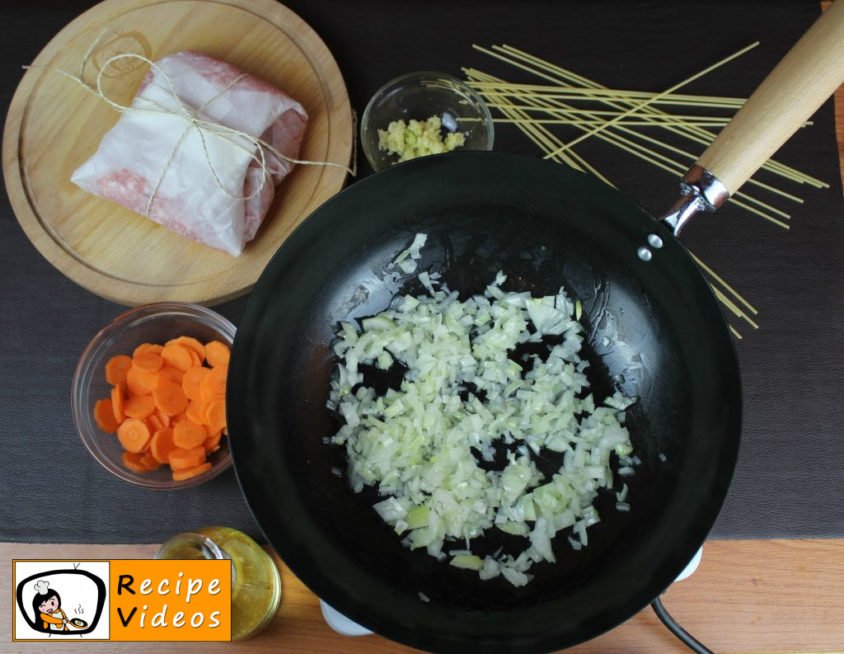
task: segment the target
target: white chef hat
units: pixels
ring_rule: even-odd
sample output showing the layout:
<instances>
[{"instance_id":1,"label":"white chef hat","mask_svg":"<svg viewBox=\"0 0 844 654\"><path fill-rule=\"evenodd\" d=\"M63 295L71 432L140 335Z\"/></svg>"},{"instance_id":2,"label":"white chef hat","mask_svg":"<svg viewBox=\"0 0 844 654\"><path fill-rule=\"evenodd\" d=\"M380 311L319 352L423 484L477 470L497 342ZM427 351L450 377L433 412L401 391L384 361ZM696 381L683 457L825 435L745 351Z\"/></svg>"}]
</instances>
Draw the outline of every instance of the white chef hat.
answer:
<instances>
[{"instance_id":1,"label":"white chef hat","mask_svg":"<svg viewBox=\"0 0 844 654\"><path fill-rule=\"evenodd\" d=\"M36 581L35 586L36 592L39 594L44 594L48 593L50 582L44 579Z\"/></svg>"}]
</instances>

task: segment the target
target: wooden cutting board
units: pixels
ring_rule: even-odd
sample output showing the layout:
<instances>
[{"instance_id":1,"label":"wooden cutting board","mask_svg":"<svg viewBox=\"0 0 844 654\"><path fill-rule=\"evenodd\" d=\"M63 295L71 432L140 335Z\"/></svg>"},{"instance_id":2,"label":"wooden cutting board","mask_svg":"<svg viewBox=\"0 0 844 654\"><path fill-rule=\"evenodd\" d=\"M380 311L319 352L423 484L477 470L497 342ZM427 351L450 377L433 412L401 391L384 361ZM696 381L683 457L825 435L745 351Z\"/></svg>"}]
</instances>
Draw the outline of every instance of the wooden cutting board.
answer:
<instances>
[{"instance_id":1,"label":"wooden cutting board","mask_svg":"<svg viewBox=\"0 0 844 654\"><path fill-rule=\"evenodd\" d=\"M101 138L117 121L119 113L80 85L57 74L54 68L77 74L88 50L97 42L86 70L86 79L93 79L105 60L120 52L131 52L155 59L180 50L196 50L226 61L282 89L304 106L310 117L300 159L349 163L354 140L352 112L343 79L332 55L316 33L294 13L272 0L106 0L72 21L41 52L20 83L10 107L3 136L3 169L10 202L26 235L49 262L75 282L102 297L128 306L166 299L214 305L250 291L269 259L294 228L313 210L343 187L347 172L337 167L298 166L281 184L263 226L239 258L193 242L115 204L87 194L69 181L72 172L95 151ZM126 59L120 71L107 70L104 79L108 96L129 105L148 66Z\"/></svg>"}]
</instances>

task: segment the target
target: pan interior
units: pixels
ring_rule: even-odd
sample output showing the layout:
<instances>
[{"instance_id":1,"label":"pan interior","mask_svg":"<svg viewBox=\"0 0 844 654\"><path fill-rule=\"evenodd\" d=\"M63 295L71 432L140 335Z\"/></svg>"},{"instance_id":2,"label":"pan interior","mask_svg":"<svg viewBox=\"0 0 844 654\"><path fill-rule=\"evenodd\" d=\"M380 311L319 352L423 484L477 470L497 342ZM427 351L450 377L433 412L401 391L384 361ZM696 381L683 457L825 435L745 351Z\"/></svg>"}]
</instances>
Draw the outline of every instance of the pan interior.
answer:
<instances>
[{"instance_id":1,"label":"pan interior","mask_svg":"<svg viewBox=\"0 0 844 654\"><path fill-rule=\"evenodd\" d=\"M664 245L647 264L635 252L659 225L627 200L587 177L542 162L502 155L468 153L412 162L358 183L322 207L287 241L265 271L254 292L235 343L228 403L235 467L248 502L264 532L296 574L337 609L370 628L420 648L457 651L469 642L495 650L561 647L588 638L630 617L672 580L702 542L720 507L735 463L740 417L740 395L736 362L729 336L711 294L681 246L663 232ZM386 308L397 293L422 293L415 275L401 274L388 264L418 233L429 235L418 269L441 273L445 284L465 297L482 292L500 270L508 276L503 289L548 295L562 288L582 302L592 389L600 398L617 388L639 399L627 412L627 423L640 465L628 482L631 512L617 512L614 493L602 491L596 503L603 520L589 529L589 546L574 552L563 530L553 541L557 563L534 565L535 580L519 589L499 578L488 581L406 548L370 507L380 498L372 488L356 495L336 470L346 470L345 452L324 442L340 425L325 407L333 364L330 348L339 321L366 317ZM524 540L493 531L478 544L483 552L524 547Z\"/></svg>"}]
</instances>

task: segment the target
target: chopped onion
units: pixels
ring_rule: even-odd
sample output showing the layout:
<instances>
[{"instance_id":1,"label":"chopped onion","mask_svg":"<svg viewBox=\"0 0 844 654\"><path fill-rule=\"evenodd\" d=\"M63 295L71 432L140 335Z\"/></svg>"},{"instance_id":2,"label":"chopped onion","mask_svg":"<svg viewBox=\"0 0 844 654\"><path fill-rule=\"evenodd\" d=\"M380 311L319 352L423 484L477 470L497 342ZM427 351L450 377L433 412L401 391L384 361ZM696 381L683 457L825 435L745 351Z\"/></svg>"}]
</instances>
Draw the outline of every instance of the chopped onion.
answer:
<instances>
[{"instance_id":1,"label":"chopped onion","mask_svg":"<svg viewBox=\"0 0 844 654\"><path fill-rule=\"evenodd\" d=\"M451 559L450 564L455 567L480 571L483 567L483 560L478 556L470 554L460 554L455 556Z\"/></svg>"},{"instance_id":2,"label":"chopped onion","mask_svg":"<svg viewBox=\"0 0 844 654\"><path fill-rule=\"evenodd\" d=\"M396 265L404 272L409 274L414 272L417 267L417 261L420 257L420 253L421 249L425 244L427 240L427 234L417 233L412 243L408 248L397 255L393 262Z\"/></svg>"},{"instance_id":3,"label":"chopped onion","mask_svg":"<svg viewBox=\"0 0 844 654\"><path fill-rule=\"evenodd\" d=\"M635 400L617 392L598 406L589 390L588 363L580 358L584 330L578 321L580 304L569 299L562 289L555 295L537 298L500 289L507 276L500 272L483 294L462 301L440 283L437 275L421 272L419 278L429 295L399 297L389 309L355 324L342 322L333 349L337 362L328 402L344 423L330 441L346 449L350 485L357 492L374 485L384 499L372 507L402 537L403 544L489 579L500 575L516 587L529 583L532 564L555 561L555 535L570 528L569 544L576 550L588 545L587 529L601 520L593 505L599 489L615 487L610 455L619 456L621 476L634 474L636 462L623 414ZM472 541L493 527L524 539L524 549L515 556L501 552L482 558L471 551ZM366 384L361 365L390 370L397 363L405 368L399 388L380 394ZM562 466L549 479L541 473L532 459L544 450L562 453ZM418 233L412 245L394 260L404 271L414 270L426 237ZM544 353L516 361L510 355L520 344L541 343L546 335L555 337ZM492 462L503 447L507 460L497 470L479 466L481 461ZM628 511L626 484L617 495L617 510ZM465 549L444 552L445 543L465 543Z\"/></svg>"}]
</instances>

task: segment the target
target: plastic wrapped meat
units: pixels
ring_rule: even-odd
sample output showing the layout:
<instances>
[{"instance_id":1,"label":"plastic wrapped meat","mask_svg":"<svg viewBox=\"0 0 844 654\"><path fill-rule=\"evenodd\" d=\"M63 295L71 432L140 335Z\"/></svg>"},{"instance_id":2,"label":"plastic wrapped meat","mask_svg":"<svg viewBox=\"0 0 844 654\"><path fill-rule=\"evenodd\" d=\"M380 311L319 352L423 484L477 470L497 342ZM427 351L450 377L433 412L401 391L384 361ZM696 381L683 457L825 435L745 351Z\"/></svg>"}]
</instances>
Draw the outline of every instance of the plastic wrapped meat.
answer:
<instances>
[{"instance_id":1,"label":"plastic wrapped meat","mask_svg":"<svg viewBox=\"0 0 844 654\"><path fill-rule=\"evenodd\" d=\"M124 111L115 126L105 134L96 153L75 171L70 180L86 191L118 203L186 237L237 256L248 241L255 237L273 199L275 187L292 169L292 164L259 145L255 139L260 139L288 158L297 159L308 117L302 106L283 92L229 64L195 52L182 52L164 57L151 66L132 103L132 108Z\"/></svg>"}]
</instances>

